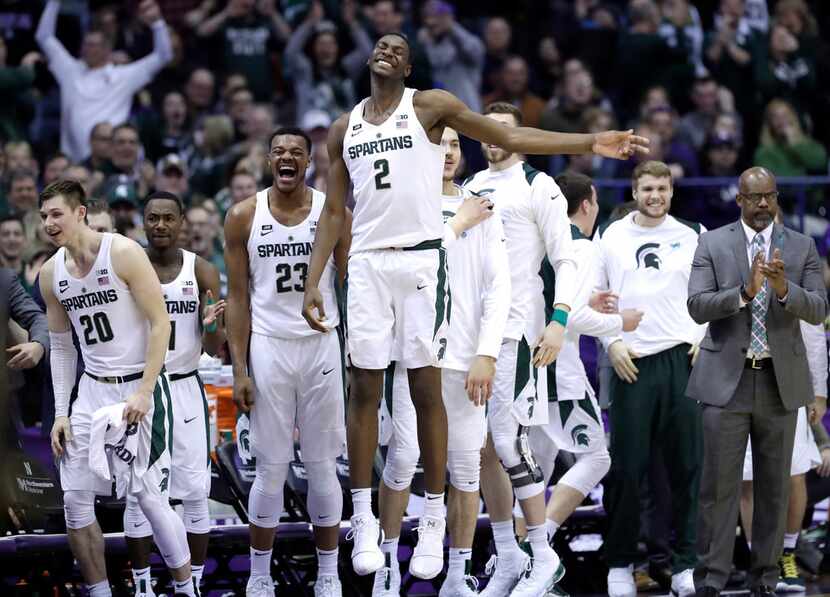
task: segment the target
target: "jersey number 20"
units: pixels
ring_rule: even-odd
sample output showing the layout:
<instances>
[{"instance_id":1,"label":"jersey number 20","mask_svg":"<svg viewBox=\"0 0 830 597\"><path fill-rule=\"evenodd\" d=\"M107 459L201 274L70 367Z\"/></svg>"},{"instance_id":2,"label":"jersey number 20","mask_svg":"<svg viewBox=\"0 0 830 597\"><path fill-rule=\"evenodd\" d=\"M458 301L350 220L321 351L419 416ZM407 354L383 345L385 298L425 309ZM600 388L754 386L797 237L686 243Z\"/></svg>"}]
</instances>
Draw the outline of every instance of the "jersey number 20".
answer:
<instances>
[{"instance_id":1,"label":"jersey number 20","mask_svg":"<svg viewBox=\"0 0 830 597\"><path fill-rule=\"evenodd\" d=\"M106 313L102 312L98 312L91 316L87 315L82 315L79 319L84 331L84 340L87 346L93 345L99 342L103 343L111 341L114 337L111 326Z\"/></svg>"}]
</instances>

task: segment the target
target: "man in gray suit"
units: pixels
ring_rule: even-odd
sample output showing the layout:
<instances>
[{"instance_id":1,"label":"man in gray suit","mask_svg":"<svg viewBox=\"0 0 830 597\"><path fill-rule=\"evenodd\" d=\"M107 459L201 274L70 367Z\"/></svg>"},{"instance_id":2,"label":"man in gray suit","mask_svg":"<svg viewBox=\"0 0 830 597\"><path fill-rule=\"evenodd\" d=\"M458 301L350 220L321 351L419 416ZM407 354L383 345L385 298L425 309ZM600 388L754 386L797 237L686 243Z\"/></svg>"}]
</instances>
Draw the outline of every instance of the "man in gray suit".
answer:
<instances>
[{"instance_id":1,"label":"man in gray suit","mask_svg":"<svg viewBox=\"0 0 830 597\"><path fill-rule=\"evenodd\" d=\"M724 588L731 569L743 458L749 436L752 440L756 490L750 577L752 595L772 595L779 576L777 561L782 546L797 409L814 401L799 320L815 324L824 320L827 306L819 259L813 239L773 222L779 206L775 175L763 168L750 168L740 176L737 202L741 209L740 221L701 235L692 268L687 305L694 321L710 324L687 388L687 395L703 405L704 457L699 510L698 546L700 558L695 578L699 596L714 597Z\"/></svg>"}]
</instances>

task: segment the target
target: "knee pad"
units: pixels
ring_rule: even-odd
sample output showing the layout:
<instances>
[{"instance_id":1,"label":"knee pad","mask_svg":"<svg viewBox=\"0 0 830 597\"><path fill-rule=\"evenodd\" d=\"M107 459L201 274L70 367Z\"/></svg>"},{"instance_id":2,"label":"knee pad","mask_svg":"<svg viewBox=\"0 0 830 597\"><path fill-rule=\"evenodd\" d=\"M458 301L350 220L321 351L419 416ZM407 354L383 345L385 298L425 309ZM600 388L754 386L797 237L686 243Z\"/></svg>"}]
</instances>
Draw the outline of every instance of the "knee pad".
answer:
<instances>
[{"instance_id":1,"label":"knee pad","mask_svg":"<svg viewBox=\"0 0 830 597\"><path fill-rule=\"evenodd\" d=\"M321 461L304 463L308 480L308 486L307 505L312 524L325 527L339 525L342 516L343 498L341 487L337 477L335 461L332 459Z\"/></svg>"},{"instance_id":2,"label":"knee pad","mask_svg":"<svg viewBox=\"0 0 830 597\"><path fill-rule=\"evenodd\" d=\"M184 522L187 533L194 534L206 534L210 532L210 523L208 501L207 497L203 497L195 500L182 500L184 515Z\"/></svg>"},{"instance_id":3,"label":"knee pad","mask_svg":"<svg viewBox=\"0 0 830 597\"><path fill-rule=\"evenodd\" d=\"M283 501L284 487L289 468L289 463L268 464L262 463L257 463L256 476L250 492L248 506L250 523L263 528L276 528L283 509Z\"/></svg>"},{"instance_id":4,"label":"knee pad","mask_svg":"<svg viewBox=\"0 0 830 597\"><path fill-rule=\"evenodd\" d=\"M75 530L84 528L96 522L94 509L95 497L93 491L71 490L64 491L64 507L65 519L67 528Z\"/></svg>"},{"instance_id":5,"label":"knee pad","mask_svg":"<svg viewBox=\"0 0 830 597\"><path fill-rule=\"evenodd\" d=\"M516 436L509 437L502 435L493 437L494 447L509 478L516 498L522 500L535 496L544 491L544 486L542 482L542 472L532 455L524 428L520 427Z\"/></svg>"},{"instance_id":6,"label":"knee pad","mask_svg":"<svg viewBox=\"0 0 830 597\"><path fill-rule=\"evenodd\" d=\"M126 537L137 539L152 536L153 532L149 521L141 509L138 500L131 496L127 498L123 521L124 527L124 533Z\"/></svg>"},{"instance_id":7,"label":"knee pad","mask_svg":"<svg viewBox=\"0 0 830 597\"><path fill-rule=\"evenodd\" d=\"M469 492L479 492L480 468L480 450L453 450L448 452L448 468L450 475L450 481L451 485L460 491Z\"/></svg>"},{"instance_id":8,"label":"knee pad","mask_svg":"<svg viewBox=\"0 0 830 597\"><path fill-rule=\"evenodd\" d=\"M393 437L388 450L383 473L383 480L387 487L396 491L403 491L409 487L416 470L418 460L420 453L417 447L415 449L405 448Z\"/></svg>"},{"instance_id":9,"label":"knee pad","mask_svg":"<svg viewBox=\"0 0 830 597\"><path fill-rule=\"evenodd\" d=\"M543 484L547 484L551 478L555 467L556 458L558 453L558 447L541 428L535 427L530 430L529 438L533 456L540 468L542 473L542 480Z\"/></svg>"},{"instance_id":10,"label":"knee pad","mask_svg":"<svg viewBox=\"0 0 830 597\"><path fill-rule=\"evenodd\" d=\"M165 498L155 493L145 491L136 496L138 504L151 525L153 538L167 567L172 570L179 568L190 561L190 553L184 524Z\"/></svg>"},{"instance_id":11,"label":"knee pad","mask_svg":"<svg viewBox=\"0 0 830 597\"><path fill-rule=\"evenodd\" d=\"M577 455L576 463L563 475L559 482L572 488L579 492L583 495L587 495L602 479L607 473L610 468L611 461L610 456L606 448L602 446L602 449L582 454Z\"/></svg>"}]
</instances>

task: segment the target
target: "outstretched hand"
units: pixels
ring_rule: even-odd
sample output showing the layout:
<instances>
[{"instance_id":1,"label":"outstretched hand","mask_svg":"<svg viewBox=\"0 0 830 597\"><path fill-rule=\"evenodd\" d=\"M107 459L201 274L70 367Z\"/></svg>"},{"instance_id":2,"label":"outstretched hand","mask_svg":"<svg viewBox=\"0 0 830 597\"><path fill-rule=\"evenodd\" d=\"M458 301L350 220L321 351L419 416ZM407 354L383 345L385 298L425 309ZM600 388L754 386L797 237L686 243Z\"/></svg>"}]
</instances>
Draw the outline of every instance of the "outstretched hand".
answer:
<instances>
[{"instance_id":1,"label":"outstretched hand","mask_svg":"<svg viewBox=\"0 0 830 597\"><path fill-rule=\"evenodd\" d=\"M593 152L604 157L623 160L627 159L636 154L645 155L649 154L649 139L639 136L633 134L633 129L626 131L606 131L595 135L595 139L592 148Z\"/></svg>"}]
</instances>

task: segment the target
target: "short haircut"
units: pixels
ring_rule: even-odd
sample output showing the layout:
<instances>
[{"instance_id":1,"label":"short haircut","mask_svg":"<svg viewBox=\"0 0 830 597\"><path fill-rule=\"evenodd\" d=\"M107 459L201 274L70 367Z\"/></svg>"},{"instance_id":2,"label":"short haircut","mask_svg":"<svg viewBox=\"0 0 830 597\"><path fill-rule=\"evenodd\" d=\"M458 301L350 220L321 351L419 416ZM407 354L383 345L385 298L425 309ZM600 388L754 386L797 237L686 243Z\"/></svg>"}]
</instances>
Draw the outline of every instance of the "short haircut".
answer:
<instances>
[{"instance_id":1,"label":"short haircut","mask_svg":"<svg viewBox=\"0 0 830 597\"><path fill-rule=\"evenodd\" d=\"M65 159L71 163L71 161L65 153L59 151L55 153L48 156L44 163L44 164L48 164L55 160L60 159Z\"/></svg>"},{"instance_id":2,"label":"short haircut","mask_svg":"<svg viewBox=\"0 0 830 597\"><path fill-rule=\"evenodd\" d=\"M139 134L138 128L134 125L128 122L124 122L114 127L112 132L113 138L120 130L127 129L131 130L136 133L137 136L141 136Z\"/></svg>"},{"instance_id":3,"label":"short haircut","mask_svg":"<svg viewBox=\"0 0 830 597\"><path fill-rule=\"evenodd\" d=\"M555 181L566 198L568 206L567 211L568 216L575 214L584 200L590 200L592 196L592 191L593 183L591 178L581 173L566 171L555 177Z\"/></svg>"},{"instance_id":4,"label":"short haircut","mask_svg":"<svg viewBox=\"0 0 830 597\"><path fill-rule=\"evenodd\" d=\"M493 114L509 114L514 117L518 126L522 126L523 119L521 111L514 105L508 102L494 102L487 105L484 109L483 113L484 115Z\"/></svg>"},{"instance_id":5,"label":"short haircut","mask_svg":"<svg viewBox=\"0 0 830 597\"><path fill-rule=\"evenodd\" d=\"M36 182L37 178L36 174L32 171L27 169L16 169L9 174L8 178L9 190L16 181L26 179L30 179Z\"/></svg>"},{"instance_id":6,"label":"short haircut","mask_svg":"<svg viewBox=\"0 0 830 597\"><path fill-rule=\"evenodd\" d=\"M6 214L0 215L0 227L5 224L9 222L16 222L23 228L25 233L25 226L24 222L22 218L19 214L10 214Z\"/></svg>"},{"instance_id":7,"label":"short haircut","mask_svg":"<svg viewBox=\"0 0 830 597\"><path fill-rule=\"evenodd\" d=\"M269 140L269 151L274 139L279 136L285 136L285 135L302 137L306 143L309 155L311 154L312 148L312 141L309 135L305 131L298 127L286 126L288 127L282 127L273 132Z\"/></svg>"},{"instance_id":8,"label":"short haircut","mask_svg":"<svg viewBox=\"0 0 830 597\"><path fill-rule=\"evenodd\" d=\"M155 199L172 201L177 205L180 215L184 215L185 212L183 203L180 197L173 193L165 191L153 191L145 199L142 211L146 211L149 202Z\"/></svg>"},{"instance_id":9,"label":"short haircut","mask_svg":"<svg viewBox=\"0 0 830 597\"><path fill-rule=\"evenodd\" d=\"M112 124L107 121L103 121L96 123L92 128L90 132L90 139L92 139L98 130L102 127L107 126L112 126L110 125Z\"/></svg>"},{"instance_id":10,"label":"short haircut","mask_svg":"<svg viewBox=\"0 0 830 597\"><path fill-rule=\"evenodd\" d=\"M87 215L95 215L101 213L105 213L112 216L111 210L108 204L104 200L100 199L93 199L88 201L87 208Z\"/></svg>"},{"instance_id":11,"label":"short haircut","mask_svg":"<svg viewBox=\"0 0 830 597\"><path fill-rule=\"evenodd\" d=\"M646 175L650 175L657 178L668 177L671 183L673 183L671 171L667 165L663 162L652 160L644 162L637 165L632 173L631 182L632 180L632 188L636 189L639 178Z\"/></svg>"},{"instance_id":12,"label":"short haircut","mask_svg":"<svg viewBox=\"0 0 830 597\"><path fill-rule=\"evenodd\" d=\"M83 187L78 181L64 179L60 179L51 183L40 192L39 199L39 206L42 206L44 202L58 196L62 196L64 200L73 210L80 206L87 207L87 198Z\"/></svg>"}]
</instances>

